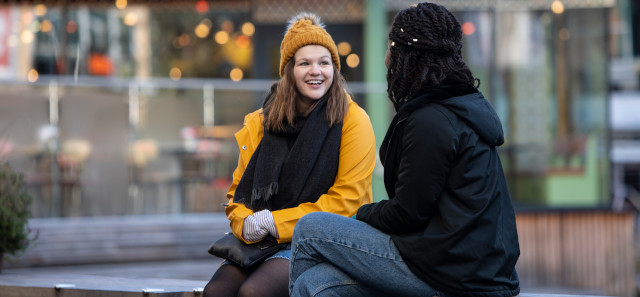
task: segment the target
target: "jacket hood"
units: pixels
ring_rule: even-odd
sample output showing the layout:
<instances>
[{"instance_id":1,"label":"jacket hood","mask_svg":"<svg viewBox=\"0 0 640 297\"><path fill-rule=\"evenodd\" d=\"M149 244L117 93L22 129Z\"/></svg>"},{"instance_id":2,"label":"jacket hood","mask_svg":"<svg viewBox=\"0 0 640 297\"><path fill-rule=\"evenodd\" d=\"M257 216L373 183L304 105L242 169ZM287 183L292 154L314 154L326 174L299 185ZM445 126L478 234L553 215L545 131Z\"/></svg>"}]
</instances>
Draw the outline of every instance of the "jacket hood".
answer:
<instances>
[{"instance_id":1,"label":"jacket hood","mask_svg":"<svg viewBox=\"0 0 640 297\"><path fill-rule=\"evenodd\" d=\"M486 142L492 146L501 146L504 142L504 135L501 122L496 112L489 102L480 92L462 96L454 97L440 101L439 104L445 106L463 120Z\"/></svg>"},{"instance_id":2,"label":"jacket hood","mask_svg":"<svg viewBox=\"0 0 640 297\"><path fill-rule=\"evenodd\" d=\"M504 142L504 135L501 122L497 114L492 106L476 88L463 85L450 85L444 86L421 88L404 104L399 108L398 113L400 114L405 112L410 113L414 110L430 103L434 103L442 105L450 110L463 120L487 143L492 146L501 146Z\"/></svg>"}]
</instances>

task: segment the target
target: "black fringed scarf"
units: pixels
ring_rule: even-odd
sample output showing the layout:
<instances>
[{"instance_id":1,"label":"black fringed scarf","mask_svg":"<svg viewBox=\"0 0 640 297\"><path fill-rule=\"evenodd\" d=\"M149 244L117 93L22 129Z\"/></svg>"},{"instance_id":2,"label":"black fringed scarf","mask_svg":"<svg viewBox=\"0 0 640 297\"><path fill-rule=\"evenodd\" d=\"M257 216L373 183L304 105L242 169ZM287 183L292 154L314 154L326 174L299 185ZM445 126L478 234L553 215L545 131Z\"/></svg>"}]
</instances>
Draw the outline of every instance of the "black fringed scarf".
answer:
<instances>
[{"instance_id":1,"label":"black fringed scarf","mask_svg":"<svg viewBox=\"0 0 640 297\"><path fill-rule=\"evenodd\" d=\"M338 168L339 152L342 129L342 122L329 126L326 120L326 95L321 100L310 114L305 118L301 116L295 118L294 128L288 125L285 132L276 132L265 129L263 138L253 154L235 191L234 202L243 203L255 212L264 209L275 210L293 207L306 202L314 202L333 185Z\"/></svg>"}]
</instances>

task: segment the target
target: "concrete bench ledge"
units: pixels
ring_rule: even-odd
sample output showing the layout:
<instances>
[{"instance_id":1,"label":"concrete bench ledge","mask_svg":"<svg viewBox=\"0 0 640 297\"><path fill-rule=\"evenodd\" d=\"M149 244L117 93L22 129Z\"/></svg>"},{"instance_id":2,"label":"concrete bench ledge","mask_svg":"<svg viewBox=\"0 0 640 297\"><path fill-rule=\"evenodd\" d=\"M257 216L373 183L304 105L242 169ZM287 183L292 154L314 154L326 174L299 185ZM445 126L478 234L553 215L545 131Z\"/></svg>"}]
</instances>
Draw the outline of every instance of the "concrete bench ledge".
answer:
<instances>
[{"instance_id":1,"label":"concrete bench ledge","mask_svg":"<svg viewBox=\"0 0 640 297\"><path fill-rule=\"evenodd\" d=\"M56 275L26 274L0 274L0 297L31 297L35 296L44 297L84 297L88 296L97 297L195 297L201 296L202 289L207 283L202 281L167 279L141 279L113 277L90 275L60 274Z\"/></svg>"},{"instance_id":2,"label":"concrete bench ledge","mask_svg":"<svg viewBox=\"0 0 640 297\"><path fill-rule=\"evenodd\" d=\"M522 293L517 296L522 297L597 297L602 297L604 296L598 295L573 295L563 294L543 293Z\"/></svg>"},{"instance_id":3,"label":"concrete bench ledge","mask_svg":"<svg viewBox=\"0 0 640 297\"><path fill-rule=\"evenodd\" d=\"M205 281L165 279L124 278L92 275L60 274L55 275L47 274L10 274L0 274L0 296L5 297L84 297L88 296L95 297L197 297L202 296L202 289L206 285ZM524 292L517 296L526 297L584 297L596 295L577 295L545 293L532 293Z\"/></svg>"}]
</instances>

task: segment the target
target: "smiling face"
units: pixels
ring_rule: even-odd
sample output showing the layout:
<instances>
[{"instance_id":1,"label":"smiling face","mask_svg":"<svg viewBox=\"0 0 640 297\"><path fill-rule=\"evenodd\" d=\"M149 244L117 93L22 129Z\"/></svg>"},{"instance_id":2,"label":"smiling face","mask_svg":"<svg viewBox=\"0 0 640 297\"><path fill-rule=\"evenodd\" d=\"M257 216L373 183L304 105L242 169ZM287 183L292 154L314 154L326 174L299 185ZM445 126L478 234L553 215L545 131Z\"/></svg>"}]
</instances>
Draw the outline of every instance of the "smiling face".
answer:
<instances>
[{"instance_id":1,"label":"smiling face","mask_svg":"<svg viewBox=\"0 0 640 297\"><path fill-rule=\"evenodd\" d=\"M316 45L307 45L297 50L294 56L294 66L293 70L297 89L301 96L302 102L297 102L300 106L298 109L303 111L315 101L321 98L326 94L333 82L334 67L329 50L322 46Z\"/></svg>"}]
</instances>

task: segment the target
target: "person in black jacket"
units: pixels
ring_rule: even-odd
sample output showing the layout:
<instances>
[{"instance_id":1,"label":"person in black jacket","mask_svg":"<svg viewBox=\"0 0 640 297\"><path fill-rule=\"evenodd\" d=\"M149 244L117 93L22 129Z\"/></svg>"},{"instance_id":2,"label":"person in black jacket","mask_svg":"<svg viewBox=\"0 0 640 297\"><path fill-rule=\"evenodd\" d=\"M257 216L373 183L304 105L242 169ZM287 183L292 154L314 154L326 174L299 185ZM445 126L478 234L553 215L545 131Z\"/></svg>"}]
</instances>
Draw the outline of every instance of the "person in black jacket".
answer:
<instances>
[{"instance_id":1,"label":"person in black jacket","mask_svg":"<svg viewBox=\"0 0 640 297\"><path fill-rule=\"evenodd\" d=\"M497 148L505 142L500 120L491 105L478 90L479 83L462 58L462 33L460 24L445 7L430 3L422 3L399 12L392 23L385 63L387 67L388 96L397 109L380 149L380 158L384 168L384 182L389 199L361 206L353 220L327 213L312 213L303 217L296 226L293 236L289 289L291 296L515 296L519 294L519 281L515 266L520 253L514 211Z\"/></svg>"}]
</instances>

